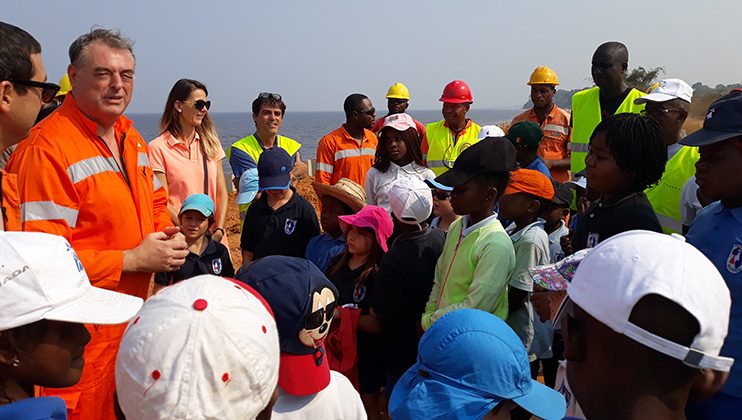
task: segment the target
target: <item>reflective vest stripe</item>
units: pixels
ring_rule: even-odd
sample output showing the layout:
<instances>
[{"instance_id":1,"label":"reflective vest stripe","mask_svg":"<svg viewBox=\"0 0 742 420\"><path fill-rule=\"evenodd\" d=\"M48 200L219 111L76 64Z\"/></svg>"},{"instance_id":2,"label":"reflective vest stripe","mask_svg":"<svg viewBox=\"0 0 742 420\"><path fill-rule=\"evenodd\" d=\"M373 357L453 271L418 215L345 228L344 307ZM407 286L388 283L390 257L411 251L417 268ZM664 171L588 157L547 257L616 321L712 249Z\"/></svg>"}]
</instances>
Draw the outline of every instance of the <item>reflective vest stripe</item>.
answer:
<instances>
[{"instance_id":1,"label":"reflective vest stripe","mask_svg":"<svg viewBox=\"0 0 742 420\"><path fill-rule=\"evenodd\" d=\"M587 150L579 149L579 144L587 145L595 127L601 122L600 90L597 86L589 89L578 92L572 96L572 128L571 169L572 173L576 173L585 168L585 159ZM638 113L644 109L644 104L638 105L634 105L634 100L646 94L635 89L632 89L617 109L614 114L625 113Z\"/></svg>"},{"instance_id":2,"label":"reflective vest stripe","mask_svg":"<svg viewBox=\"0 0 742 420\"><path fill-rule=\"evenodd\" d=\"M147 153L143 153L141 151L138 155L137 162L137 166L140 166L149 167L150 165Z\"/></svg>"},{"instance_id":3,"label":"reflective vest stripe","mask_svg":"<svg viewBox=\"0 0 742 420\"><path fill-rule=\"evenodd\" d=\"M159 180L156 175L153 174L153 191L156 191L163 187L163 186Z\"/></svg>"},{"instance_id":4,"label":"reflective vest stripe","mask_svg":"<svg viewBox=\"0 0 742 420\"><path fill-rule=\"evenodd\" d=\"M438 160L434 161L427 161L427 166L430 168L448 168L442 160Z\"/></svg>"},{"instance_id":5,"label":"reflective vest stripe","mask_svg":"<svg viewBox=\"0 0 742 420\"><path fill-rule=\"evenodd\" d=\"M317 164L317 170L323 171L332 174L334 169L333 165L320 162L315 163Z\"/></svg>"},{"instance_id":6,"label":"reflective vest stripe","mask_svg":"<svg viewBox=\"0 0 742 420\"><path fill-rule=\"evenodd\" d=\"M581 143L571 143L567 146L569 146L570 151L581 153L587 153L589 150L589 144Z\"/></svg>"},{"instance_id":7,"label":"reflective vest stripe","mask_svg":"<svg viewBox=\"0 0 742 420\"><path fill-rule=\"evenodd\" d=\"M562 126L554 124L547 124L543 126L543 131L551 131L559 133L565 135L569 135L569 128L567 127Z\"/></svg>"},{"instance_id":8,"label":"reflective vest stripe","mask_svg":"<svg viewBox=\"0 0 742 420\"><path fill-rule=\"evenodd\" d=\"M352 157L371 156L375 156L376 150L371 148L363 148L361 149L346 149L337 151L334 156L335 161L343 159Z\"/></svg>"},{"instance_id":9,"label":"reflective vest stripe","mask_svg":"<svg viewBox=\"0 0 742 420\"><path fill-rule=\"evenodd\" d=\"M36 201L34 202L21 203L21 209L22 223L33 221L60 220L65 220L70 228L75 228L79 211L75 209L59 205L51 201Z\"/></svg>"},{"instance_id":10,"label":"reflective vest stripe","mask_svg":"<svg viewBox=\"0 0 742 420\"><path fill-rule=\"evenodd\" d=\"M682 233L682 224L680 220L677 220L669 216L659 213L655 213L663 229L667 233ZM667 231L670 230L670 232Z\"/></svg>"},{"instance_id":11,"label":"reflective vest stripe","mask_svg":"<svg viewBox=\"0 0 742 420\"><path fill-rule=\"evenodd\" d=\"M118 172L116 166L114 157L107 158L100 156L94 156L96 157L87 158L72 164L67 168L67 172L74 185L84 180L89 177L106 172Z\"/></svg>"}]
</instances>

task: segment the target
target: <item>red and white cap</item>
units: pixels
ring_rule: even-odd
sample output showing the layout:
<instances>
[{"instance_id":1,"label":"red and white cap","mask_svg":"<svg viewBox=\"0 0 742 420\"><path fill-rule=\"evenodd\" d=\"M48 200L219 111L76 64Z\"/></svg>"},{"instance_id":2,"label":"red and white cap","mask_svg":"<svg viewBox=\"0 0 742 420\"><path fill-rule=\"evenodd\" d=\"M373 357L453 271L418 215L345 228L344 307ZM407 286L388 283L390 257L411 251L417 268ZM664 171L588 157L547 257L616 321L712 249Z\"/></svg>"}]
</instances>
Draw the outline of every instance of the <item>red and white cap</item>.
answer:
<instances>
[{"instance_id":1,"label":"red and white cap","mask_svg":"<svg viewBox=\"0 0 742 420\"><path fill-rule=\"evenodd\" d=\"M679 235L667 235L648 231L634 230L614 236L599 244L581 261L567 290L568 296L558 313L557 318L561 316L567 303L571 301L604 325L656 351L679 360L690 367L729 371L735 360L719 355L727 333L731 303L730 293L718 270L702 253L688 243ZM689 347L661 337L638 326L630 321L632 311L639 300L647 295L659 295L679 305L687 311L698 321L699 330Z\"/></svg>"},{"instance_id":2,"label":"red and white cap","mask_svg":"<svg viewBox=\"0 0 742 420\"><path fill-rule=\"evenodd\" d=\"M44 233L30 232L0 232L0 309L0 331L6 330L44 320L94 324L117 324L127 322L142 305L142 299L132 296L92 286L82 264L69 243L64 237Z\"/></svg>"},{"instance_id":3,"label":"red and white cap","mask_svg":"<svg viewBox=\"0 0 742 420\"><path fill-rule=\"evenodd\" d=\"M200 275L165 288L149 299L128 326L120 345L115 370L116 386L119 404L128 419L254 418L266 407L277 386L279 366L279 344L276 324L270 307L256 291L240 282L211 275Z\"/></svg>"}]
</instances>

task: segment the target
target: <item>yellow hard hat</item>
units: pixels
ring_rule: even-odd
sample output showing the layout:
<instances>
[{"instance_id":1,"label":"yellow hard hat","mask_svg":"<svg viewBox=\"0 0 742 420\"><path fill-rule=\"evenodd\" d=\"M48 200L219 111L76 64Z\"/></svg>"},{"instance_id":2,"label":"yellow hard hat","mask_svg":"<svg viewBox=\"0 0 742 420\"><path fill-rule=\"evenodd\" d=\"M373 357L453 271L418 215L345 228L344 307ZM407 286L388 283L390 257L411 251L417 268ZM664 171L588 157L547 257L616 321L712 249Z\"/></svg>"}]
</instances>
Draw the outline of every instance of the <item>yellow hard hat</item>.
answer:
<instances>
[{"instance_id":1,"label":"yellow hard hat","mask_svg":"<svg viewBox=\"0 0 742 420\"><path fill-rule=\"evenodd\" d=\"M408 88L401 82L398 82L389 87L386 96L386 98L402 99L409 100L410 96Z\"/></svg>"},{"instance_id":2,"label":"yellow hard hat","mask_svg":"<svg viewBox=\"0 0 742 420\"><path fill-rule=\"evenodd\" d=\"M659 82L655 82L655 83L651 85L651 86L646 89L645 93L649 94L650 93L655 89L658 87L659 87L660 83Z\"/></svg>"},{"instance_id":3,"label":"yellow hard hat","mask_svg":"<svg viewBox=\"0 0 742 420\"><path fill-rule=\"evenodd\" d=\"M551 68L544 66L538 66L533 72L530 77L529 81L526 85L542 84L555 85L559 85L558 78L556 74Z\"/></svg>"},{"instance_id":4,"label":"yellow hard hat","mask_svg":"<svg viewBox=\"0 0 742 420\"><path fill-rule=\"evenodd\" d=\"M65 73L59 80L58 85L60 86L60 90L58 92L56 96L62 96L67 94L72 89L70 81L67 73Z\"/></svg>"}]
</instances>

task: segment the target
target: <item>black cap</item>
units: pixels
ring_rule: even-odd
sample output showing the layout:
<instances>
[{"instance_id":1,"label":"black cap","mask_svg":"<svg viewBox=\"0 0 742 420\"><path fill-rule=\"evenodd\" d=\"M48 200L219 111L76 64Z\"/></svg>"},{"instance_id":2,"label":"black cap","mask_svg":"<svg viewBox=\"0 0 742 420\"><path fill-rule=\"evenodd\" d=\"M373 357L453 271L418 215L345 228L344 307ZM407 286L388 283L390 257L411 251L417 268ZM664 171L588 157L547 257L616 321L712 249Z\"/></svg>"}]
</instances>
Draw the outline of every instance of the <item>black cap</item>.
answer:
<instances>
[{"instance_id":1,"label":"black cap","mask_svg":"<svg viewBox=\"0 0 742 420\"><path fill-rule=\"evenodd\" d=\"M712 103L709 108L704 121L703 128L680 140L679 144L690 146L701 146L708 145L729 139L738 136L742 136L742 89L736 89Z\"/></svg>"},{"instance_id":2,"label":"black cap","mask_svg":"<svg viewBox=\"0 0 742 420\"><path fill-rule=\"evenodd\" d=\"M516 155L516 151L510 140L504 137L487 137L464 150L456 159L452 169L437 177L435 181L446 186L455 187L465 183L475 176L479 175L494 174L509 172L517 169Z\"/></svg>"},{"instance_id":3,"label":"black cap","mask_svg":"<svg viewBox=\"0 0 742 420\"><path fill-rule=\"evenodd\" d=\"M572 189L568 185L558 182L552 180L553 185L555 193L552 202L557 205L566 207L570 206L573 196Z\"/></svg>"}]
</instances>

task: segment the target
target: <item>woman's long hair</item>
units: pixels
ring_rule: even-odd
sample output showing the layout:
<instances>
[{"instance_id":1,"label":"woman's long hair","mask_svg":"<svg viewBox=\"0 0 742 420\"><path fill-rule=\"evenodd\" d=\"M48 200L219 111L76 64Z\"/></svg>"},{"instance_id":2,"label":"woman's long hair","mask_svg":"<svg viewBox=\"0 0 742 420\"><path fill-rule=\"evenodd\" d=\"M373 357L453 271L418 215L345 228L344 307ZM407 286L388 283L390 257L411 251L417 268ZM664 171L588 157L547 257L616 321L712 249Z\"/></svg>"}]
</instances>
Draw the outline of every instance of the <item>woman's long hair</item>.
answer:
<instances>
[{"instance_id":1,"label":"woman's long hair","mask_svg":"<svg viewBox=\"0 0 742 420\"><path fill-rule=\"evenodd\" d=\"M361 273L354 283L356 285L363 285L368 277L378 271L378 265L384 252L377 241L375 232L369 228L361 228L365 231L370 232L374 239L372 243L371 249L365 264ZM340 270L347 265L351 257L351 255L346 244L345 251L338 257L336 257L334 265L332 264L326 276L331 280L335 277Z\"/></svg>"},{"instance_id":2,"label":"woman's long hair","mask_svg":"<svg viewBox=\"0 0 742 420\"><path fill-rule=\"evenodd\" d=\"M180 115L174 106L176 101L187 101L193 91L200 89L208 96L208 91L205 85L197 80L189 79L180 79L175 84L169 93L161 119L160 123L162 132L167 131L175 137L180 136L183 132L180 121ZM207 112L200 125L196 127L196 131L201 141L202 151L209 160L215 159L220 148L220 144L216 128Z\"/></svg>"},{"instance_id":3,"label":"woman's long hair","mask_svg":"<svg viewBox=\"0 0 742 420\"><path fill-rule=\"evenodd\" d=\"M420 166L424 166L421 149L421 139L416 129L412 128L408 128L407 130L401 132L402 138L407 148L407 153L412 159L412 161ZM376 150L374 167L381 172L386 172L389 168L391 161L389 157L387 148L388 136L388 132L395 129L388 127L382 130Z\"/></svg>"}]
</instances>

